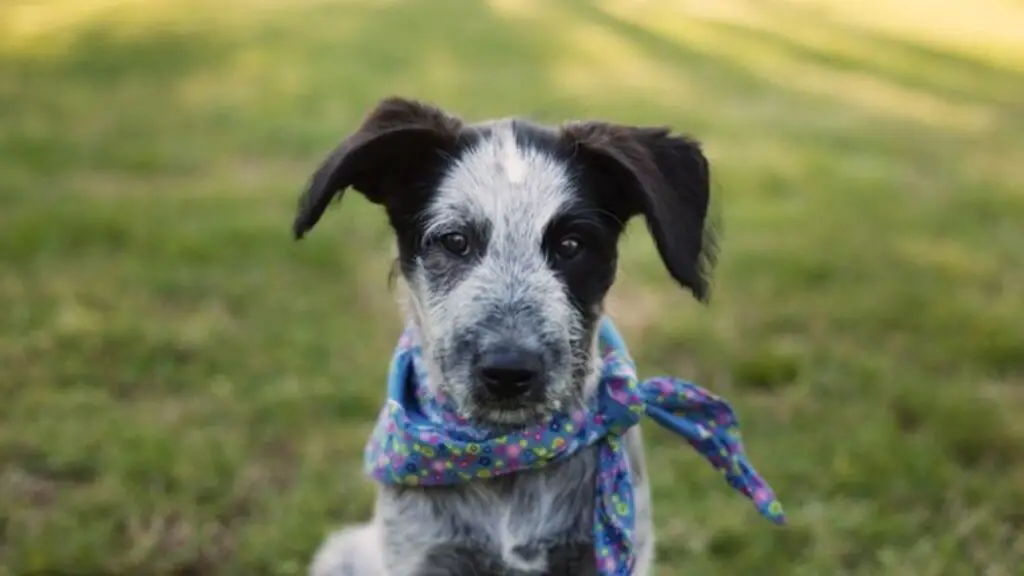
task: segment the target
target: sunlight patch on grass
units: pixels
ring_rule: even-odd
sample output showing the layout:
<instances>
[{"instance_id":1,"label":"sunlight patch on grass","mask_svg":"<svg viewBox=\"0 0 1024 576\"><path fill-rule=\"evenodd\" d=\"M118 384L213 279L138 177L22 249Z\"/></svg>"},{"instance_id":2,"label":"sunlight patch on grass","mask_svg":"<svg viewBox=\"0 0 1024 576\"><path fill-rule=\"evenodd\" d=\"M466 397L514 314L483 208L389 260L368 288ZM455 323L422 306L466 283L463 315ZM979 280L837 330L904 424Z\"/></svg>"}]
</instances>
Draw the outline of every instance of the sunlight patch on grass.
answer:
<instances>
[{"instance_id":1,"label":"sunlight patch on grass","mask_svg":"<svg viewBox=\"0 0 1024 576\"><path fill-rule=\"evenodd\" d=\"M925 124L972 132L982 131L992 126L994 119L990 110L980 106L953 103L933 93L898 85L872 74L839 70L802 61L776 45L767 43L754 36L746 37L742 32L724 33L713 25L695 19L666 17L664 11L640 12L627 11L616 6L615 17L647 29L688 48L732 62L754 74L778 85L894 119L910 119Z\"/></svg>"},{"instance_id":2,"label":"sunlight patch on grass","mask_svg":"<svg viewBox=\"0 0 1024 576\"><path fill-rule=\"evenodd\" d=\"M935 95L922 91L904 88L871 75L833 71L819 67L800 65L793 63L785 64L783 60L772 61L764 51L756 58L753 51L746 54L735 54L736 59L754 67L762 74L777 78L786 85L823 97L896 119L912 119L926 125L939 126L974 133L978 133L990 128L995 123L991 110L978 106L953 104Z\"/></svg>"},{"instance_id":3,"label":"sunlight patch on grass","mask_svg":"<svg viewBox=\"0 0 1024 576\"><path fill-rule=\"evenodd\" d=\"M70 48L72 42L82 31L101 26L109 29L115 24L121 24L120 31L125 34L143 35L153 25L175 20L182 22L188 11L181 5L194 0L79 0L44 0L39 2L19 3L6 7L0 6L0 50L14 53L56 56Z\"/></svg>"},{"instance_id":4,"label":"sunlight patch on grass","mask_svg":"<svg viewBox=\"0 0 1024 576\"><path fill-rule=\"evenodd\" d=\"M642 10L663 10L676 16L697 17L703 19L708 19L738 22L756 22L760 20L760 10L755 9L755 5L747 0L605 0L599 4L610 11L635 9Z\"/></svg>"},{"instance_id":5,"label":"sunlight patch on grass","mask_svg":"<svg viewBox=\"0 0 1024 576\"><path fill-rule=\"evenodd\" d=\"M657 14L667 22L693 18L727 21L738 23L754 23L781 30L796 36L827 29L839 24L896 38L916 41L933 46L953 49L995 63L1008 64L1020 69L1024 66L1024 40L1019 32L1024 28L1024 5L1012 0L979 0L971 3L968 11L961 0L911 0L894 3L887 0L867 0L855 3L842 0L778 0L766 2L759 0L604 0L599 4L612 13Z\"/></svg>"},{"instance_id":6,"label":"sunlight patch on grass","mask_svg":"<svg viewBox=\"0 0 1024 576\"><path fill-rule=\"evenodd\" d=\"M878 38L876 31L834 24L809 21L808 25L780 27L776 21L769 20L760 21L752 30L759 34L773 35L780 45L787 45L793 56L813 57L825 66L835 65L842 69L856 68L894 80L921 84L951 87L970 92L967 88L980 89L982 98L1002 88L1000 81L991 86L985 85L982 79L991 79L995 74L986 74L984 69L929 55L926 49L922 49L901 39Z\"/></svg>"},{"instance_id":7,"label":"sunlight patch on grass","mask_svg":"<svg viewBox=\"0 0 1024 576\"><path fill-rule=\"evenodd\" d=\"M5 7L0 6L0 31L8 42L23 42L47 35L60 36L109 17L113 14L123 10L129 5L160 5L152 0L43 0L34 2L14 2Z\"/></svg>"},{"instance_id":8,"label":"sunlight patch on grass","mask_svg":"<svg viewBox=\"0 0 1024 576\"><path fill-rule=\"evenodd\" d=\"M838 0L788 0L792 4L805 6L846 22L905 38L915 38L925 42L958 49L993 62L1011 63L1020 69L1024 67L1024 4L1010 0L972 0L968 10L961 0L904 0L897 2L886 0L864 0L855 3Z\"/></svg>"},{"instance_id":9,"label":"sunlight patch on grass","mask_svg":"<svg viewBox=\"0 0 1024 576\"><path fill-rule=\"evenodd\" d=\"M142 38L154 30L178 29L215 31L223 37L279 19L285 11L300 14L305 10L325 4L386 7L403 0L223 0L216 2L201 0L41 0L36 1L15 1L11 4L0 3L0 51L24 54L58 55L70 46L70 42L84 31L100 28L121 38ZM344 28L347 20L339 20L331 25Z\"/></svg>"},{"instance_id":10,"label":"sunlight patch on grass","mask_svg":"<svg viewBox=\"0 0 1024 576\"><path fill-rule=\"evenodd\" d=\"M648 98L667 106L685 106L689 95L682 68L672 69L645 56L640 49L627 40L599 25L583 22L568 23L561 33L566 52L556 57L549 67L549 80L563 92L588 99L605 98L631 91L640 91Z\"/></svg>"},{"instance_id":11,"label":"sunlight patch on grass","mask_svg":"<svg viewBox=\"0 0 1024 576\"><path fill-rule=\"evenodd\" d=\"M533 20L542 18L547 15L548 7L551 3L544 0L488 0L488 4L493 11L503 17L516 19Z\"/></svg>"}]
</instances>

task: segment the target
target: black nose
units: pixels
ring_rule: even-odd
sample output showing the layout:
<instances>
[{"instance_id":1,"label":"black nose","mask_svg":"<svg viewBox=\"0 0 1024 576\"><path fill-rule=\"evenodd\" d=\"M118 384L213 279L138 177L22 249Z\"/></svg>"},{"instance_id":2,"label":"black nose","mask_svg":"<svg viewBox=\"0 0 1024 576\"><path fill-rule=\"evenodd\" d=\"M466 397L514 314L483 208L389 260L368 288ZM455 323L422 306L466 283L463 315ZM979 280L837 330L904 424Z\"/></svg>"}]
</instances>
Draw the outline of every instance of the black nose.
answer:
<instances>
[{"instance_id":1,"label":"black nose","mask_svg":"<svg viewBox=\"0 0 1024 576\"><path fill-rule=\"evenodd\" d=\"M499 398L506 399L511 399L525 394L538 379L543 368L541 355L537 352L522 348L512 347L505 347L483 353L479 358L477 364L478 375L489 393Z\"/></svg>"}]
</instances>

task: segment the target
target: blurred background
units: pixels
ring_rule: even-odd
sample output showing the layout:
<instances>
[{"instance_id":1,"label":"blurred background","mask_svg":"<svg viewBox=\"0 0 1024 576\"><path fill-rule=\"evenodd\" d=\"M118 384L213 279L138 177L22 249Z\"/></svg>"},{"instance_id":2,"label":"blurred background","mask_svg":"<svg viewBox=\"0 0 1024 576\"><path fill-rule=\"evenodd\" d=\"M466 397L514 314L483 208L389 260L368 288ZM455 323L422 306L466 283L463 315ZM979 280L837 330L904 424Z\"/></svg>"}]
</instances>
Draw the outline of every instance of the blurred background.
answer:
<instances>
[{"instance_id":1,"label":"blurred background","mask_svg":"<svg viewBox=\"0 0 1024 576\"><path fill-rule=\"evenodd\" d=\"M301 244L289 237L295 200L314 167L382 95L397 94L430 100L470 120L523 114L548 123L582 117L671 126L704 140L715 176L714 195L726 231L713 304L702 308L671 283L641 225L633 226L610 307L646 375L669 373L694 379L734 401L744 423L748 450L787 508L791 526L775 530L679 440L648 426L661 575L1018 575L1024 573L1024 64L1024 4L1009 0L594 0L337 0L4 0L0 5L0 574L301 574L327 529L370 517L373 489L360 470L361 449L384 395L383 376L401 323L386 282L392 245L383 214L353 193Z\"/></svg>"}]
</instances>

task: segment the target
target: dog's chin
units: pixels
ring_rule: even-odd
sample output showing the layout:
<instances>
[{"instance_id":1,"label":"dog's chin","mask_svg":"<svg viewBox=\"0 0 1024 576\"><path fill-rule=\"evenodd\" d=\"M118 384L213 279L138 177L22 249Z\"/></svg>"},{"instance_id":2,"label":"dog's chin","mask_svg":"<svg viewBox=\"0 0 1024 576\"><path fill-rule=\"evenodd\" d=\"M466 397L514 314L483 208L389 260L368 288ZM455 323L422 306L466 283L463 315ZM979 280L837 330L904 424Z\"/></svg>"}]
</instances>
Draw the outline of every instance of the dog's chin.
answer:
<instances>
[{"instance_id":1,"label":"dog's chin","mask_svg":"<svg viewBox=\"0 0 1024 576\"><path fill-rule=\"evenodd\" d=\"M517 429L545 423L554 415L568 412L580 406L581 402L571 398L554 398L549 396L541 399L498 400L491 398L481 398L475 401L469 411L472 420L484 427L500 429Z\"/></svg>"},{"instance_id":2,"label":"dog's chin","mask_svg":"<svg viewBox=\"0 0 1024 576\"><path fill-rule=\"evenodd\" d=\"M549 418L553 413L550 408L543 405L532 405L524 403L520 405L508 404L499 405L495 404L482 406L476 411L478 415L474 418L482 425L495 428L523 428L543 422Z\"/></svg>"}]
</instances>

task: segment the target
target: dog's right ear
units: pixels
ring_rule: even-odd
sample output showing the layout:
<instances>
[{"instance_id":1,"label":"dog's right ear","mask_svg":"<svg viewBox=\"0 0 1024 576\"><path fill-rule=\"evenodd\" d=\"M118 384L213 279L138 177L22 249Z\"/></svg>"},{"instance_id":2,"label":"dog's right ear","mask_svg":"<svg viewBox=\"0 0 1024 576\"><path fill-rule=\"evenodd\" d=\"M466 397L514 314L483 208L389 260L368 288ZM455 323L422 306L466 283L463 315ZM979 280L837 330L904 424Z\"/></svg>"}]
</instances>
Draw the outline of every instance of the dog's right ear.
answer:
<instances>
[{"instance_id":1,"label":"dog's right ear","mask_svg":"<svg viewBox=\"0 0 1024 576\"><path fill-rule=\"evenodd\" d=\"M710 275L715 262L716 246L715 226L707 219L710 196L710 170L708 161L697 141L685 136L672 134L670 128L630 126L593 121L566 123L563 134L577 157L605 175L613 184L625 218L643 214L665 267L679 284L689 289L699 301L707 302L710 291Z\"/></svg>"},{"instance_id":2,"label":"dog's right ear","mask_svg":"<svg viewBox=\"0 0 1024 576\"><path fill-rule=\"evenodd\" d=\"M293 224L293 234L297 240L315 226L331 201L349 187L356 189L373 203L386 206L401 200L400 194L408 193L420 174L455 149L462 129L462 121L431 105L397 97L390 97L381 101L367 116L359 128L339 145L322 163L313 175L306 191L299 199L298 211Z\"/></svg>"}]
</instances>

